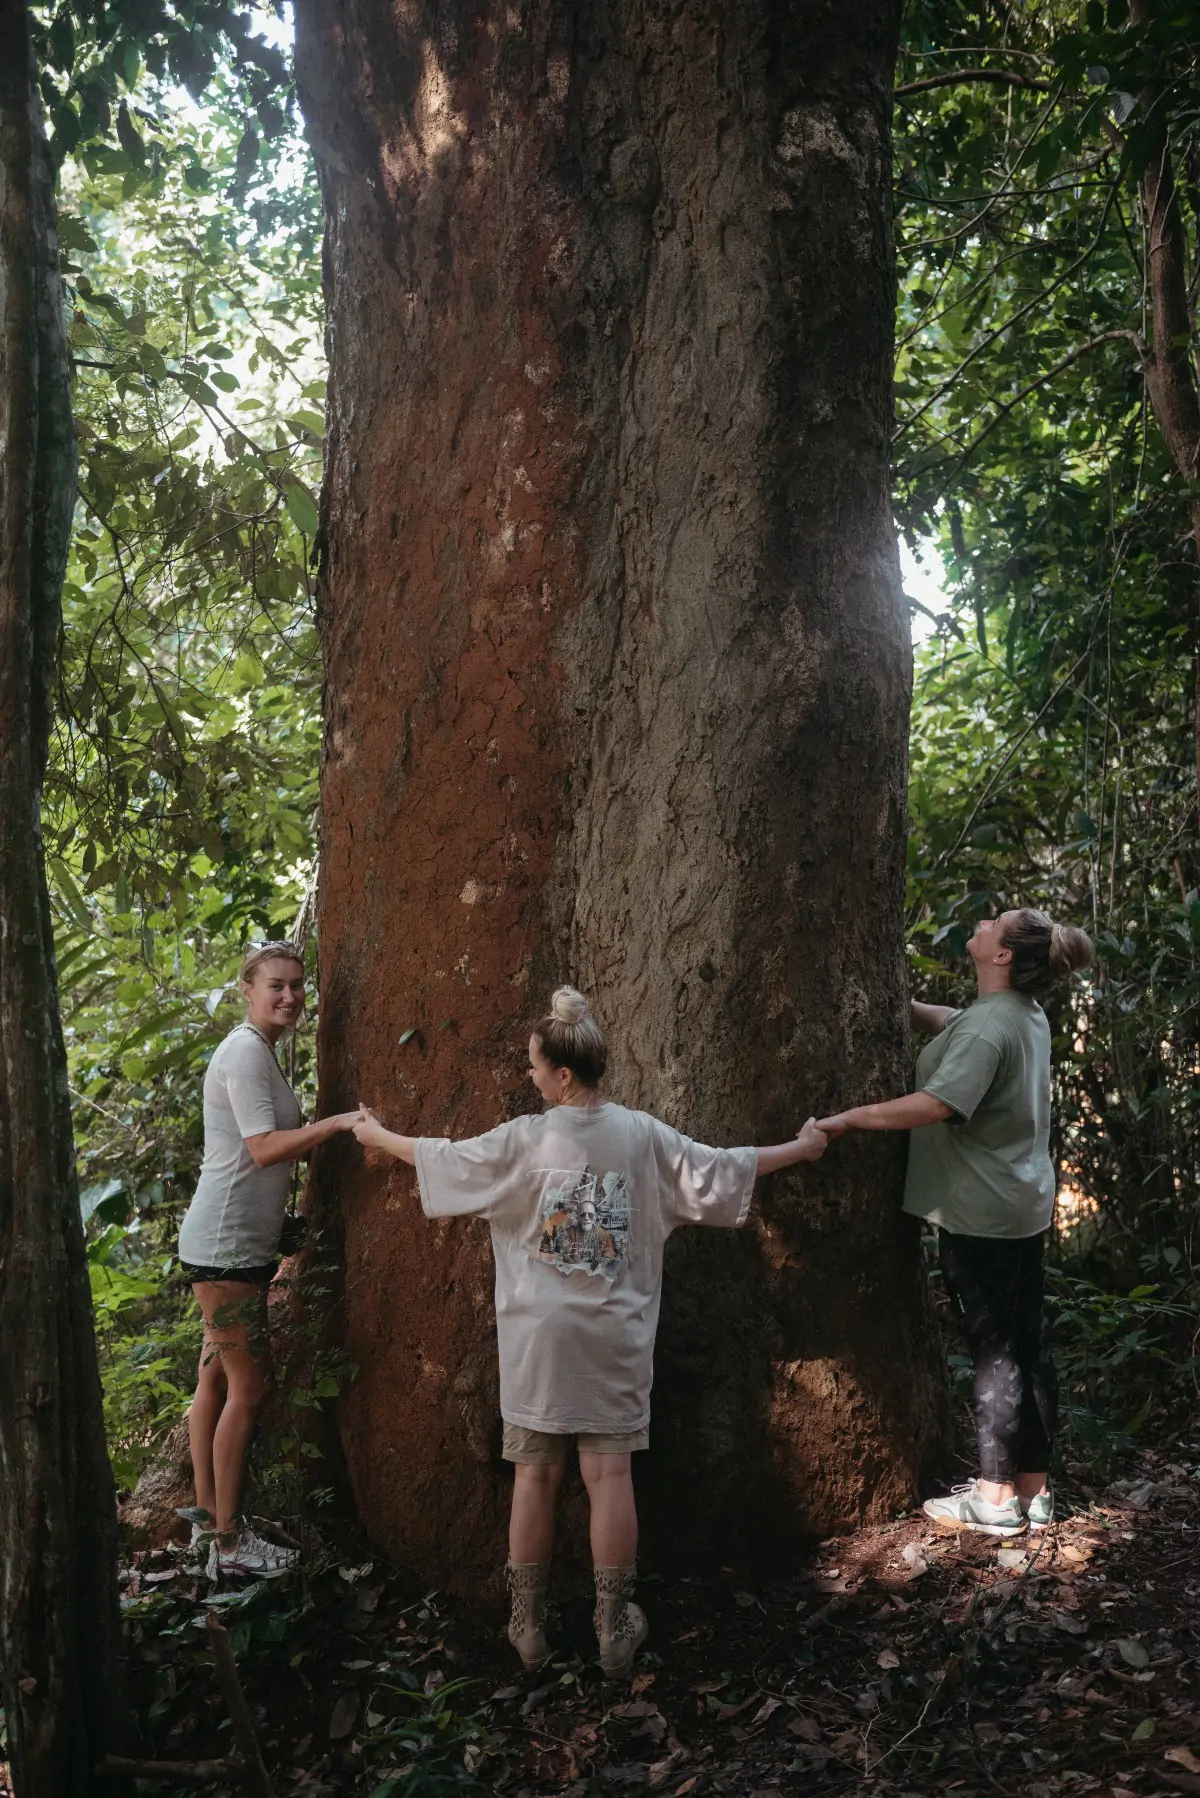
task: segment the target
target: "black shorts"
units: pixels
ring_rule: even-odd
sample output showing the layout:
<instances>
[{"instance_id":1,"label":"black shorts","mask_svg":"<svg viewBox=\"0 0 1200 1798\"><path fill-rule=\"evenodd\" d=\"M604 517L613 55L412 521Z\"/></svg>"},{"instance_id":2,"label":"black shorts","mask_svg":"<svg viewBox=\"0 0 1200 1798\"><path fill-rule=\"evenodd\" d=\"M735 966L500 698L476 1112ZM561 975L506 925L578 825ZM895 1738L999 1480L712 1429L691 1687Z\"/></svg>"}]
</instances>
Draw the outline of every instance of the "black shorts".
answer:
<instances>
[{"instance_id":1,"label":"black shorts","mask_svg":"<svg viewBox=\"0 0 1200 1798\"><path fill-rule=\"evenodd\" d=\"M266 1286L274 1279L279 1267L278 1261L251 1267L213 1267L199 1266L180 1260L180 1267L183 1277L190 1283L241 1283Z\"/></svg>"}]
</instances>

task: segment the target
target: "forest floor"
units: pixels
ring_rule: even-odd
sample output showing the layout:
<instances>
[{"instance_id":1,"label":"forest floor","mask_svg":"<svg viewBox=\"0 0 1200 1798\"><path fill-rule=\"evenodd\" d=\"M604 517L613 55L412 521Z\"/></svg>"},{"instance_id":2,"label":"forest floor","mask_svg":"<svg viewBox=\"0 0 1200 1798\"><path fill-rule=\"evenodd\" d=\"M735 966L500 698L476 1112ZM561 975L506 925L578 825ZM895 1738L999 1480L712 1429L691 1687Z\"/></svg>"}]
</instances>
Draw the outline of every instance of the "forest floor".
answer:
<instances>
[{"instance_id":1,"label":"forest floor","mask_svg":"<svg viewBox=\"0 0 1200 1798\"><path fill-rule=\"evenodd\" d=\"M1189 1430L1139 1457L1110 1488L1067 1490L1062 1517L1047 1531L1008 1543L932 1530L920 1512L819 1546L806 1562L770 1573L730 1564L707 1576L641 1582L653 1633L630 1684L606 1685L595 1662L588 1604L568 1601L554 1616L559 1653L539 1675L521 1674L503 1635L503 1614L423 1593L375 1557L216 1596L167 1550L135 1555L123 1578L147 1753L176 1760L228 1752L229 1727L197 1626L216 1607L230 1629L277 1798L349 1794L407 1798L471 1789L517 1797L658 1792L678 1797L933 1793L1120 1798L1200 1792L1200 1419ZM147 1796L190 1789L168 1779L139 1786Z\"/></svg>"}]
</instances>

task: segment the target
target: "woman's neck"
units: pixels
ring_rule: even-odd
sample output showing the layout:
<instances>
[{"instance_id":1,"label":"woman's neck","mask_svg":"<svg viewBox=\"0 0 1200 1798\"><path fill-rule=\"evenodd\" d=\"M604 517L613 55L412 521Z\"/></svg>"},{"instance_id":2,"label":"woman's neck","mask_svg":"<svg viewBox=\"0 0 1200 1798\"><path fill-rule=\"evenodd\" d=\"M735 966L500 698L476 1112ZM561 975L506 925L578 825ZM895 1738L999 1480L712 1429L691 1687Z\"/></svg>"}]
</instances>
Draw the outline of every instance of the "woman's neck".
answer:
<instances>
[{"instance_id":1,"label":"woman's neck","mask_svg":"<svg viewBox=\"0 0 1200 1798\"><path fill-rule=\"evenodd\" d=\"M580 1087L572 1090L572 1092L558 1101L560 1105L584 1109L594 1108L604 1103L603 1097L597 1087Z\"/></svg>"},{"instance_id":2,"label":"woman's neck","mask_svg":"<svg viewBox=\"0 0 1200 1798\"><path fill-rule=\"evenodd\" d=\"M984 965L977 967L978 997L988 996L1001 991L1011 990L1009 972L1006 967Z\"/></svg>"},{"instance_id":3,"label":"woman's neck","mask_svg":"<svg viewBox=\"0 0 1200 1798\"><path fill-rule=\"evenodd\" d=\"M244 1021L251 1028L267 1040L273 1049L285 1033L286 1026L269 1023L263 1023L249 1016Z\"/></svg>"}]
</instances>

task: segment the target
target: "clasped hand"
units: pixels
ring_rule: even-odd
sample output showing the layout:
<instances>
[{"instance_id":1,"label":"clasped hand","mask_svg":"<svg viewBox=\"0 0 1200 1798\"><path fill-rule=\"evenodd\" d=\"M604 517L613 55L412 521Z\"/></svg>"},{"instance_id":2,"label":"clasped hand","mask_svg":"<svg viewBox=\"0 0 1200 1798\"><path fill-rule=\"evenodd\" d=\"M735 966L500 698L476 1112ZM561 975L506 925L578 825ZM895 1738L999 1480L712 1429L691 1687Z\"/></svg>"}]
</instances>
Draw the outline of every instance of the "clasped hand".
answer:
<instances>
[{"instance_id":1,"label":"clasped hand","mask_svg":"<svg viewBox=\"0 0 1200 1798\"><path fill-rule=\"evenodd\" d=\"M356 1121L352 1128L357 1141L365 1147L385 1147L385 1139L389 1134L379 1118L370 1108L360 1103Z\"/></svg>"}]
</instances>

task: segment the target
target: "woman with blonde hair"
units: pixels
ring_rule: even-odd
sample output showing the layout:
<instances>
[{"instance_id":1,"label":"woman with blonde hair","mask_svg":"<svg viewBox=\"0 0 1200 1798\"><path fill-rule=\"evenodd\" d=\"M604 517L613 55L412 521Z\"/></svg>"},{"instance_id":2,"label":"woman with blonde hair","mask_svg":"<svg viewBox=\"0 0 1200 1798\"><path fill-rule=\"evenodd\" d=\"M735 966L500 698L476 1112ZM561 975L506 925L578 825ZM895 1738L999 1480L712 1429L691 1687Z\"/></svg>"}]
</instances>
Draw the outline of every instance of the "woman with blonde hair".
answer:
<instances>
[{"instance_id":1,"label":"woman with blonde hair","mask_svg":"<svg viewBox=\"0 0 1200 1798\"><path fill-rule=\"evenodd\" d=\"M964 1010L912 1002L912 1023L933 1037L917 1059L917 1090L896 1100L860 1107L820 1120L820 1129L835 1137L849 1128L911 1130L904 1210L937 1226L940 1265L971 1352L980 1476L945 1497L926 1500L924 1511L939 1525L1001 1537L1045 1527L1053 1514L1048 1479L1055 1424L1056 1386L1052 1361L1042 1341L1044 1239L1055 1209L1055 1177L1049 1150L1051 1095L1050 1030L1039 999L1093 960L1093 944L1081 929L1054 923L1041 911L1023 907L980 922L968 948L978 982L978 998Z\"/></svg>"},{"instance_id":2,"label":"woman with blonde hair","mask_svg":"<svg viewBox=\"0 0 1200 1798\"><path fill-rule=\"evenodd\" d=\"M193 1547L208 1545L208 1577L231 1574L262 1577L285 1571L296 1556L238 1523L245 1458L270 1380L266 1309L267 1288L278 1269L278 1252L292 1165L336 1133L350 1130L360 1117L356 1110L303 1126L300 1108L274 1054L279 1039L299 1022L306 1001L302 954L289 942L267 942L247 949L238 979L247 1014L214 1051L203 1082L204 1152L196 1190L180 1228L178 1257L205 1319L197 1388L188 1416L197 1508L203 1516L193 1521Z\"/></svg>"},{"instance_id":3,"label":"woman with blonde hair","mask_svg":"<svg viewBox=\"0 0 1200 1798\"><path fill-rule=\"evenodd\" d=\"M354 1131L359 1141L415 1165L424 1212L432 1218L471 1213L489 1218L494 1252L504 1458L515 1465L507 1576L513 1602L508 1637L530 1670L549 1657L543 1617L557 1495L572 1437L589 1499L600 1661L608 1676L626 1676L649 1628L633 1598L637 1529L630 1455L646 1448L665 1239L686 1223L737 1228L747 1219L754 1182L762 1174L822 1155L826 1140L809 1119L794 1141L771 1148L716 1149L699 1144L652 1116L606 1100L599 1087L608 1062L606 1040L580 992L562 986L528 1039L529 1073L546 1108L464 1141L395 1135L366 1110Z\"/></svg>"}]
</instances>

